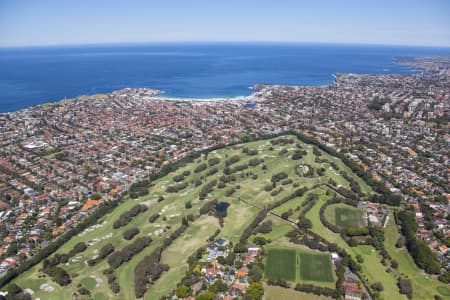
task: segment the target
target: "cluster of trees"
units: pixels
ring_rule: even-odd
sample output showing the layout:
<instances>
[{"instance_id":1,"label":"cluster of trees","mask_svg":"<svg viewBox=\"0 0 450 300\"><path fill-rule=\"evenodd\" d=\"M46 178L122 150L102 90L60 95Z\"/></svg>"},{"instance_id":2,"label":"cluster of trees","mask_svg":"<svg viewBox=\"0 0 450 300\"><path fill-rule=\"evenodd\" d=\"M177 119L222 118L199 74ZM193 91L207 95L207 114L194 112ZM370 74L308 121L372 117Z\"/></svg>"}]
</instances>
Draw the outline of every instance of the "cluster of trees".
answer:
<instances>
[{"instance_id":1,"label":"cluster of trees","mask_svg":"<svg viewBox=\"0 0 450 300\"><path fill-rule=\"evenodd\" d=\"M236 191L237 190L233 187L231 188L230 188L225 192L225 196L228 197L232 196Z\"/></svg>"},{"instance_id":2,"label":"cluster of trees","mask_svg":"<svg viewBox=\"0 0 450 300\"><path fill-rule=\"evenodd\" d=\"M204 204L199 210L200 214L207 214L216 208L218 202L215 198L214 200L209 201Z\"/></svg>"},{"instance_id":3,"label":"cluster of trees","mask_svg":"<svg viewBox=\"0 0 450 300\"><path fill-rule=\"evenodd\" d=\"M139 262L135 269L135 294L137 299L143 296L147 289L147 284L149 281L156 281L160 277L163 272L168 271L169 266L164 264L160 264L160 259L162 251L169 246L176 239L189 227L188 220L194 221L196 219L192 217L182 219L182 225L173 232L172 232L170 236L164 240L162 247L156 248L152 254L148 256L145 256L143 260Z\"/></svg>"},{"instance_id":4,"label":"cluster of trees","mask_svg":"<svg viewBox=\"0 0 450 300\"><path fill-rule=\"evenodd\" d=\"M113 293L118 294L120 291L120 287L117 282L116 279L117 279L114 273L112 273L108 275L108 283Z\"/></svg>"},{"instance_id":5,"label":"cluster of trees","mask_svg":"<svg viewBox=\"0 0 450 300\"><path fill-rule=\"evenodd\" d=\"M176 175L172 178L174 182L180 182L184 180L184 176L181 174L177 175Z\"/></svg>"},{"instance_id":6,"label":"cluster of trees","mask_svg":"<svg viewBox=\"0 0 450 300\"><path fill-rule=\"evenodd\" d=\"M179 182L183 181L185 178L185 177L184 173L176 175L172 178L173 180L173 181L178 183ZM189 176L190 172L191 171L184 171L187 172L188 175L186 176Z\"/></svg>"},{"instance_id":7,"label":"cluster of trees","mask_svg":"<svg viewBox=\"0 0 450 300\"><path fill-rule=\"evenodd\" d=\"M292 160L299 160L303 158L303 157L307 155L307 151L306 150L302 150L298 149L299 150L295 150L291 157Z\"/></svg>"},{"instance_id":8,"label":"cluster of trees","mask_svg":"<svg viewBox=\"0 0 450 300\"><path fill-rule=\"evenodd\" d=\"M130 187L129 192L130 198L135 199L145 195L149 194L148 187L150 183L148 183L150 182L146 180L141 182L135 183Z\"/></svg>"},{"instance_id":9,"label":"cluster of trees","mask_svg":"<svg viewBox=\"0 0 450 300\"><path fill-rule=\"evenodd\" d=\"M317 157L323 156L322 155L322 154L320 150L316 147L313 147L313 154Z\"/></svg>"},{"instance_id":10,"label":"cluster of trees","mask_svg":"<svg viewBox=\"0 0 450 300\"><path fill-rule=\"evenodd\" d=\"M294 183L293 182L293 180L289 178L282 180L281 183L282 185L286 185Z\"/></svg>"},{"instance_id":11,"label":"cluster of trees","mask_svg":"<svg viewBox=\"0 0 450 300\"><path fill-rule=\"evenodd\" d=\"M253 158L249 160L248 165L251 167L255 167L264 162L264 159L257 158Z\"/></svg>"},{"instance_id":12,"label":"cluster of trees","mask_svg":"<svg viewBox=\"0 0 450 300\"><path fill-rule=\"evenodd\" d=\"M303 216L300 216L298 220L298 221L297 225L300 230L308 230L312 228L312 222L310 220Z\"/></svg>"},{"instance_id":13,"label":"cluster of trees","mask_svg":"<svg viewBox=\"0 0 450 300\"><path fill-rule=\"evenodd\" d=\"M143 212L147 211L148 207L147 206L142 204L137 204L139 205L136 205L128 211L120 215L119 219L114 222L113 224L113 228L116 229L124 226L128 224L133 218L134 217Z\"/></svg>"},{"instance_id":14,"label":"cluster of trees","mask_svg":"<svg viewBox=\"0 0 450 300\"><path fill-rule=\"evenodd\" d=\"M319 199L318 195L314 193L309 193L311 194L308 194L305 200L301 205L303 207L304 207L302 211L299 216L299 219L301 219L305 217L308 212L309 212Z\"/></svg>"},{"instance_id":15,"label":"cluster of trees","mask_svg":"<svg viewBox=\"0 0 450 300\"><path fill-rule=\"evenodd\" d=\"M272 222L273 221L269 220L261 223L255 230L256 233L261 233L266 234L271 232L272 230Z\"/></svg>"},{"instance_id":16,"label":"cluster of trees","mask_svg":"<svg viewBox=\"0 0 450 300\"><path fill-rule=\"evenodd\" d=\"M46 274L50 276L54 282L58 283L61 286L65 286L71 283L71 279L69 274L63 269L52 263L55 263L55 261L51 261L47 259L43 261L43 267L42 271Z\"/></svg>"},{"instance_id":17,"label":"cluster of trees","mask_svg":"<svg viewBox=\"0 0 450 300\"><path fill-rule=\"evenodd\" d=\"M30 300L32 299L31 295L25 292L21 287L14 283L13 283L9 285L6 291L7 291L7 295L6 296L0 295L0 300Z\"/></svg>"},{"instance_id":18,"label":"cluster of trees","mask_svg":"<svg viewBox=\"0 0 450 300\"><path fill-rule=\"evenodd\" d=\"M407 249L413 258L417 266L424 270L428 273L433 274L440 274L440 265L436 258L435 254L431 250L424 241L416 238L416 233L418 229L418 226L413 213L408 211L399 211L396 215L399 222L401 226L401 233L405 236Z\"/></svg>"},{"instance_id":19,"label":"cluster of trees","mask_svg":"<svg viewBox=\"0 0 450 300\"><path fill-rule=\"evenodd\" d=\"M271 191L274 187L275 186L277 185L273 184L267 184L266 186L265 184L264 190L267 192Z\"/></svg>"},{"instance_id":20,"label":"cluster of trees","mask_svg":"<svg viewBox=\"0 0 450 300\"><path fill-rule=\"evenodd\" d=\"M160 215L159 213L155 213L153 214L149 217L149 221L150 223L154 223L160 216Z\"/></svg>"},{"instance_id":21,"label":"cluster of trees","mask_svg":"<svg viewBox=\"0 0 450 300\"><path fill-rule=\"evenodd\" d=\"M54 266L58 265L58 264L62 263L64 264L68 262L70 258L74 257L77 254L83 252L88 248L87 244L83 242L79 242L66 254L56 254L48 259L47 258L47 262Z\"/></svg>"},{"instance_id":22,"label":"cluster of trees","mask_svg":"<svg viewBox=\"0 0 450 300\"><path fill-rule=\"evenodd\" d=\"M341 187L337 188L337 189L333 187L334 190L345 198L348 199L356 200L356 202L359 198L354 192L343 187Z\"/></svg>"},{"instance_id":23,"label":"cluster of trees","mask_svg":"<svg viewBox=\"0 0 450 300\"><path fill-rule=\"evenodd\" d=\"M281 138L274 139L269 142L273 145L283 145L290 144L294 143L294 140L292 138L280 137Z\"/></svg>"},{"instance_id":24,"label":"cluster of trees","mask_svg":"<svg viewBox=\"0 0 450 300\"><path fill-rule=\"evenodd\" d=\"M358 195L361 195L362 193L360 186L356 180L352 177L348 175L345 171L340 171L340 174L349 182L350 186L352 192Z\"/></svg>"},{"instance_id":25,"label":"cluster of trees","mask_svg":"<svg viewBox=\"0 0 450 300\"><path fill-rule=\"evenodd\" d=\"M255 218L247 227L242 233L240 237L240 242L244 244L256 228L264 219L267 215L268 211L266 209L262 209L257 215Z\"/></svg>"},{"instance_id":26,"label":"cluster of trees","mask_svg":"<svg viewBox=\"0 0 450 300\"><path fill-rule=\"evenodd\" d=\"M229 175L227 176L223 175L219 177L220 182L227 183L236 181L236 176L234 175Z\"/></svg>"},{"instance_id":27,"label":"cluster of trees","mask_svg":"<svg viewBox=\"0 0 450 300\"><path fill-rule=\"evenodd\" d=\"M373 245L375 249L380 250L384 249L384 239L385 241L384 230L380 227L369 226L369 233L371 236L372 245Z\"/></svg>"},{"instance_id":28,"label":"cluster of trees","mask_svg":"<svg viewBox=\"0 0 450 300\"><path fill-rule=\"evenodd\" d=\"M160 264L161 252L162 254L163 247L158 247L149 255L144 257L144 259L138 263L135 269L135 294L136 298L141 298L145 294L149 280L152 282L156 281L161 275L161 274L169 269L168 265Z\"/></svg>"},{"instance_id":29,"label":"cluster of trees","mask_svg":"<svg viewBox=\"0 0 450 300\"><path fill-rule=\"evenodd\" d=\"M91 259L87 261L88 265L91 266L95 265L112 253L114 252L114 246L110 243L107 244L101 248L96 258Z\"/></svg>"},{"instance_id":30,"label":"cluster of trees","mask_svg":"<svg viewBox=\"0 0 450 300\"><path fill-rule=\"evenodd\" d=\"M294 191L293 193L269 205L267 209L270 210L271 210L293 199L297 197L301 197L307 190L307 189L308 188L304 187Z\"/></svg>"},{"instance_id":31,"label":"cluster of trees","mask_svg":"<svg viewBox=\"0 0 450 300\"><path fill-rule=\"evenodd\" d=\"M321 296L321 295L330 297L334 298L338 298L339 297L339 293L334 289L323 287L313 286L315 285L309 284L297 284L294 289L301 292L310 293Z\"/></svg>"},{"instance_id":32,"label":"cluster of trees","mask_svg":"<svg viewBox=\"0 0 450 300\"><path fill-rule=\"evenodd\" d=\"M211 168L210 168L206 174L206 176L211 176L217 173L218 173L219 169L217 167L213 167Z\"/></svg>"},{"instance_id":33,"label":"cluster of trees","mask_svg":"<svg viewBox=\"0 0 450 300\"><path fill-rule=\"evenodd\" d=\"M216 158L212 158L208 160L208 166L211 167L219 164L220 162L220 158L214 157Z\"/></svg>"},{"instance_id":34,"label":"cluster of trees","mask_svg":"<svg viewBox=\"0 0 450 300\"><path fill-rule=\"evenodd\" d=\"M231 165L240 161L240 156L238 155L234 155L232 156L225 161L225 166L227 167Z\"/></svg>"},{"instance_id":35,"label":"cluster of trees","mask_svg":"<svg viewBox=\"0 0 450 300\"><path fill-rule=\"evenodd\" d=\"M399 288L400 293L405 295L409 298L407 299L412 299L413 293L413 288L410 280L405 278L399 278L397 284Z\"/></svg>"},{"instance_id":36,"label":"cluster of trees","mask_svg":"<svg viewBox=\"0 0 450 300\"><path fill-rule=\"evenodd\" d=\"M248 147L244 147L242 150L243 153L248 155L251 156L257 155L259 153L257 149L249 149Z\"/></svg>"},{"instance_id":37,"label":"cluster of trees","mask_svg":"<svg viewBox=\"0 0 450 300\"><path fill-rule=\"evenodd\" d=\"M275 197L276 196L284 190L282 187L281 187L277 189L272 191L271 194L272 197Z\"/></svg>"},{"instance_id":38,"label":"cluster of trees","mask_svg":"<svg viewBox=\"0 0 450 300\"><path fill-rule=\"evenodd\" d=\"M166 192L171 193L177 193L186 188L187 186L187 184L183 182L173 185L171 185L166 188Z\"/></svg>"},{"instance_id":39,"label":"cluster of trees","mask_svg":"<svg viewBox=\"0 0 450 300\"><path fill-rule=\"evenodd\" d=\"M242 164L232 167L230 167L228 166L224 168L223 173L227 175L233 174L244 170L247 169L248 169L248 164Z\"/></svg>"},{"instance_id":40,"label":"cluster of trees","mask_svg":"<svg viewBox=\"0 0 450 300\"><path fill-rule=\"evenodd\" d=\"M267 284L270 285L275 286L279 286L285 288L290 288L290 284L285 280L281 279L271 279L270 277L267 281Z\"/></svg>"},{"instance_id":41,"label":"cluster of trees","mask_svg":"<svg viewBox=\"0 0 450 300\"><path fill-rule=\"evenodd\" d=\"M137 228L132 228L127 230L123 233L123 237L125 240L129 240L133 239L133 237L137 235L138 233L139 235L140 230Z\"/></svg>"},{"instance_id":42,"label":"cluster of trees","mask_svg":"<svg viewBox=\"0 0 450 300\"><path fill-rule=\"evenodd\" d=\"M293 211L292 209L288 209L288 210L282 213L281 216L282 219L286 220L290 219L288 218L293 215Z\"/></svg>"},{"instance_id":43,"label":"cluster of trees","mask_svg":"<svg viewBox=\"0 0 450 300\"><path fill-rule=\"evenodd\" d=\"M261 300L264 294L264 290L263 285L259 282L254 282L250 284L246 291L246 298L248 298L250 300Z\"/></svg>"},{"instance_id":44,"label":"cluster of trees","mask_svg":"<svg viewBox=\"0 0 450 300\"><path fill-rule=\"evenodd\" d=\"M182 221L182 225L173 232L170 234L169 238L166 238L164 242L164 248L168 247L173 241L173 240L177 239L180 235L184 233L184 232L188 227L188 225L187 218L183 218Z\"/></svg>"},{"instance_id":45,"label":"cluster of trees","mask_svg":"<svg viewBox=\"0 0 450 300\"><path fill-rule=\"evenodd\" d=\"M115 250L108 258L108 262L112 269L117 269L122 263L130 261L133 256L137 254L148 246L153 240L149 237L145 236L137 239L131 244L126 246L121 250Z\"/></svg>"},{"instance_id":46,"label":"cluster of trees","mask_svg":"<svg viewBox=\"0 0 450 300\"><path fill-rule=\"evenodd\" d=\"M217 183L217 181L218 180L214 179L213 180L203 186L199 194L199 198L200 200L204 200L207 196L207 195L213 191L214 187Z\"/></svg>"},{"instance_id":47,"label":"cluster of trees","mask_svg":"<svg viewBox=\"0 0 450 300\"><path fill-rule=\"evenodd\" d=\"M322 167L321 167L317 169L317 172L318 176L325 176L326 172L326 169Z\"/></svg>"},{"instance_id":48,"label":"cluster of trees","mask_svg":"<svg viewBox=\"0 0 450 300\"><path fill-rule=\"evenodd\" d=\"M279 153L280 156L283 156L288 153L288 150L285 148L283 148Z\"/></svg>"},{"instance_id":49,"label":"cluster of trees","mask_svg":"<svg viewBox=\"0 0 450 300\"><path fill-rule=\"evenodd\" d=\"M372 178L371 174L367 172L358 164L354 161L347 157L342 153L340 153L326 146L321 144L313 138L301 134L297 134L297 137L305 143L314 145L323 151L329 154L342 160L344 164L350 168L356 175L363 179L366 183L372 187L374 191L380 195L373 196L372 202L383 203L394 206L398 206L402 199L402 197L391 192L382 181L377 181ZM339 169L337 165L332 161L331 165L335 170Z\"/></svg>"},{"instance_id":50,"label":"cluster of trees","mask_svg":"<svg viewBox=\"0 0 450 300\"><path fill-rule=\"evenodd\" d=\"M450 271L448 270L443 273L444 274L439 275L438 279L443 282L448 284L449 282L450 284Z\"/></svg>"},{"instance_id":51,"label":"cluster of trees","mask_svg":"<svg viewBox=\"0 0 450 300\"><path fill-rule=\"evenodd\" d=\"M200 164L194 169L194 173L199 173L207 169L207 167L208 167L206 163L202 163Z\"/></svg>"},{"instance_id":52,"label":"cluster of trees","mask_svg":"<svg viewBox=\"0 0 450 300\"><path fill-rule=\"evenodd\" d=\"M278 173L273 175L271 179L271 182L277 182L287 178L288 176L289 175L284 172L280 172Z\"/></svg>"}]
</instances>

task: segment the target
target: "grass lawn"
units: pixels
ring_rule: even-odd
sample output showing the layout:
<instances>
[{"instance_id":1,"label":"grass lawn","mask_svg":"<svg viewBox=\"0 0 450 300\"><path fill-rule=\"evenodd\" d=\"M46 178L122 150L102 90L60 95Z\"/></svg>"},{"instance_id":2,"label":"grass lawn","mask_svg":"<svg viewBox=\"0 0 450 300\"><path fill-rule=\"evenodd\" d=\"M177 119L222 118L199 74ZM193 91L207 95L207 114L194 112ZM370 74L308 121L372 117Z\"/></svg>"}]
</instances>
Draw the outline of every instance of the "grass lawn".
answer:
<instances>
[{"instance_id":1,"label":"grass lawn","mask_svg":"<svg viewBox=\"0 0 450 300\"><path fill-rule=\"evenodd\" d=\"M96 288L96 281L95 279L90 277L85 277L87 278L82 279L80 283L89 290L92 291Z\"/></svg>"},{"instance_id":2,"label":"grass lawn","mask_svg":"<svg viewBox=\"0 0 450 300\"><path fill-rule=\"evenodd\" d=\"M259 237L263 237L268 240L271 240L274 244L281 240L285 239L285 236L287 233L295 228L293 224L287 222L273 215L269 214L264 221L268 221L268 220L272 221L272 231L269 233L264 234L260 233L252 235L249 239L249 241L253 241L254 238L258 236Z\"/></svg>"},{"instance_id":3,"label":"grass lawn","mask_svg":"<svg viewBox=\"0 0 450 300\"><path fill-rule=\"evenodd\" d=\"M281 279L292 282L296 281L296 268L297 264L296 249L270 249L267 254L267 258L266 262L265 273L266 277L270 279Z\"/></svg>"},{"instance_id":4,"label":"grass lawn","mask_svg":"<svg viewBox=\"0 0 450 300\"><path fill-rule=\"evenodd\" d=\"M294 300L330 300L333 298L322 296L318 296L313 294L301 292L296 291L292 289L288 289L276 286L272 286L266 285L264 288L265 293L264 298L266 300Z\"/></svg>"},{"instance_id":5,"label":"grass lawn","mask_svg":"<svg viewBox=\"0 0 450 300\"><path fill-rule=\"evenodd\" d=\"M299 252L300 264L300 277L302 280L309 281L330 282L334 282L334 278L333 274L332 263L329 254L325 254L319 253L315 254L307 252Z\"/></svg>"},{"instance_id":6,"label":"grass lawn","mask_svg":"<svg viewBox=\"0 0 450 300\"><path fill-rule=\"evenodd\" d=\"M295 283L314 284L312 285L334 288L335 284L335 277L332 262L328 253L322 253L297 246L292 247L288 245L284 246L279 246L277 243L277 246L268 246L265 264L265 277L268 279L283 279L292 283L293 287Z\"/></svg>"},{"instance_id":7,"label":"grass lawn","mask_svg":"<svg viewBox=\"0 0 450 300\"><path fill-rule=\"evenodd\" d=\"M393 270L398 274L404 274L411 280L413 287L413 299L425 299L432 298L433 295L438 295L445 299L450 299L450 288L445 284L438 281L423 273L415 264L412 258L405 248L399 249L394 246L400 236L392 214L390 214L389 217L388 224L385 229L385 242L384 244L386 249L393 258L393 259L397 261L399 265L398 270Z\"/></svg>"},{"instance_id":8,"label":"grass lawn","mask_svg":"<svg viewBox=\"0 0 450 300\"><path fill-rule=\"evenodd\" d=\"M339 203L337 204L329 205L325 212L325 216L328 221L342 229L353 228L359 228L364 225L363 216L364 212L362 210L343 203Z\"/></svg>"},{"instance_id":9,"label":"grass lawn","mask_svg":"<svg viewBox=\"0 0 450 300\"><path fill-rule=\"evenodd\" d=\"M381 264L381 257L372 246L365 246L351 247L344 241L340 235L332 232L325 227L320 220L319 213L320 208L330 196L323 195L313 208L308 213L306 217L311 220L313 226L312 229L313 231L329 241L334 242L338 245L343 248L355 259L358 254L362 256L364 260L362 264L362 273L367 279L369 285L377 282L381 282L385 288L380 294L381 299L389 300L392 299L405 299L407 298L400 294L397 286L396 276L392 273L386 273L386 267Z\"/></svg>"}]
</instances>

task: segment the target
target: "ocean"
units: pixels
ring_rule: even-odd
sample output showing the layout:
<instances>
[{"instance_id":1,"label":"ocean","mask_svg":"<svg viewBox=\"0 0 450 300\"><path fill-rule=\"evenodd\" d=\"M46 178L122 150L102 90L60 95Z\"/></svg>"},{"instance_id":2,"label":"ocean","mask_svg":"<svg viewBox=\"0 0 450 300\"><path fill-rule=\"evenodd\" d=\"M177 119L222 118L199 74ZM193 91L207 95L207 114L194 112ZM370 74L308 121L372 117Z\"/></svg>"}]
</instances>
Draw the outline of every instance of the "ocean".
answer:
<instances>
[{"instance_id":1,"label":"ocean","mask_svg":"<svg viewBox=\"0 0 450 300\"><path fill-rule=\"evenodd\" d=\"M246 43L167 43L165 44L144 44L34 47L22 48L0 48L0 112L10 112L33 105L84 95L109 92L126 87L147 87L163 90L168 97L197 98L229 97L250 95L251 91L250 87L256 84L307 85L326 85L333 82L332 73L404 74L413 73L412 69L394 64L392 59L397 56L419 56L450 55L450 48L438 48L361 45L307 44Z\"/></svg>"}]
</instances>

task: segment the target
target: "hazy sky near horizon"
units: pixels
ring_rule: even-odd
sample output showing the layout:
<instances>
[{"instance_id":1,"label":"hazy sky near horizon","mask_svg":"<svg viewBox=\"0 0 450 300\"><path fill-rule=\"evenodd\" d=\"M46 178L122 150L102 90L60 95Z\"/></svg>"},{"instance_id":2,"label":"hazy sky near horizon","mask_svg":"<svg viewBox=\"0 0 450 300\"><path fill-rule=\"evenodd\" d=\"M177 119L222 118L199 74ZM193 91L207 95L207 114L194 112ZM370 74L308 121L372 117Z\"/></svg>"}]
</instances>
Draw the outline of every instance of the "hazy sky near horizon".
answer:
<instances>
[{"instance_id":1,"label":"hazy sky near horizon","mask_svg":"<svg viewBox=\"0 0 450 300\"><path fill-rule=\"evenodd\" d=\"M0 0L0 47L13 46L146 42L167 42L190 41L210 42L227 41L247 41L353 43L439 46L450 46L450 0L380 0L376 1L354 0L319 0L315 1L291 0L160 0L91 0L87 1L71 0Z\"/></svg>"}]
</instances>

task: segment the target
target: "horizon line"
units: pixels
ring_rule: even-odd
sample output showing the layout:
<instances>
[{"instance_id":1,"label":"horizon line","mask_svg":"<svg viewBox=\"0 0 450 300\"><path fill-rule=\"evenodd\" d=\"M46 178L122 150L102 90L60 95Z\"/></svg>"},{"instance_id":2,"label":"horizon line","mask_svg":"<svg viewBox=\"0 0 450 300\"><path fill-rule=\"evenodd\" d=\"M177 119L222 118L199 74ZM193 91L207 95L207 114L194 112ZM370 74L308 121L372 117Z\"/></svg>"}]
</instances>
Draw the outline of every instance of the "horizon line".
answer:
<instances>
[{"instance_id":1,"label":"horizon line","mask_svg":"<svg viewBox=\"0 0 450 300\"><path fill-rule=\"evenodd\" d=\"M142 45L187 44L275 44L298 45L302 44L309 45L338 45L361 46L380 46L403 47L430 48L437 48L450 49L450 45L428 45L406 44L373 43L341 42L308 41L246 41L232 40L214 41L192 40L174 40L172 41L150 41L110 42L88 43L74 43L52 44L42 44L20 45L8 45L4 46L0 45L0 49L14 49L37 48L66 47L82 47L109 46L132 45Z\"/></svg>"}]
</instances>

